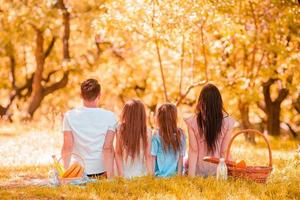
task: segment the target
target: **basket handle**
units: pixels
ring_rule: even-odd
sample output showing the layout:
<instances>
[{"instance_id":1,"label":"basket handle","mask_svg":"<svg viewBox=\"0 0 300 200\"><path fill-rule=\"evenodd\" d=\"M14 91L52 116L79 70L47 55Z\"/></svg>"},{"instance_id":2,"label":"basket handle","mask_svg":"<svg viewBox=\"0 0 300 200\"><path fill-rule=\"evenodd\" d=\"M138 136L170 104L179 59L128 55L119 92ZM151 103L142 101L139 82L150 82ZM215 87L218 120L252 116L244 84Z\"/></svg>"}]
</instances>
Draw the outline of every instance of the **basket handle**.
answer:
<instances>
[{"instance_id":1,"label":"basket handle","mask_svg":"<svg viewBox=\"0 0 300 200\"><path fill-rule=\"evenodd\" d=\"M237 136L242 134L245 133L257 134L263 137L265 141L266 145L267 144L269 155L269 167L272 167L272 154L271 150L270 145L267 138L260 132L256 130L252 129L245 129L247 130L242 130L236 133L231 139L228 145L226 155L226 160L228 160L230 152L231 146L233 142L233 141Z\"/></svg>"},{"instance_id":2,"label":"basket handle","mask_svg":"<svg viewBox=\"0 0 300 200\"><path fill-rule=\"evenodd\" d=\"M84 166L83 166L85 169L86 165L85 161L82 156L76 153L70 153L66 155L69 156L74 155L78 157L82 160ZM59 163L63 158L62 156L58 159Z\"/></svg>"}]
</instances>

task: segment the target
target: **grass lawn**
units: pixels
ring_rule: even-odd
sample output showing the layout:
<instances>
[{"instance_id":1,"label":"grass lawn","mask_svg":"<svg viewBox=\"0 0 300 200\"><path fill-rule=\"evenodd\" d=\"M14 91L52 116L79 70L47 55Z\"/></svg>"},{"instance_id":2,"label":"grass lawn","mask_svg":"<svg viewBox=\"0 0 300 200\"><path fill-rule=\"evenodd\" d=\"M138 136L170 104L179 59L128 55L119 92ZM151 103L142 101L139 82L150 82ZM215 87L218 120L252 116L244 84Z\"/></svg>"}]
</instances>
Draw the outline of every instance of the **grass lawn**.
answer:
<instances>
[{"instance_id":1,"label":"grass lawn","mask_svg":"<svg viewBox=\"0 0 300 200\"><path fill-rule=\"evenodd\" d=\"M206 179L200 178L178 177L167 179L156 179L152 177L146 177L138 178L129 181L117 178L113 180L103 180L83 186L70 186L50 187L30 186L26 185L26 181L38 178L47 178L50 167L46 160L51 157L51 154L59 152L60 144L54 149L34 147L43 145L41 141L46 140L47 144L52 141L60 141L59 135L53 134L41 134L39 135L35 132L17 136L0 135L0 199L109 199L282 199L300 199L300 156L296 153L297 145L300 141L269 138L273 153L273 165L274 169L269 179L267 184L259 184L243 180L230 179L225 182L221 182L212 177ZM242 136L233 146L232 155L234 159L244 159L248 164L265 165L268 163L266 147L262 140L259 140L257 145L253 146L245 143ZM15 140L14 147L10 142ZM10 157L16 155L14 160ZM33 156L36 159L30 160ZM38 140L40 136L43 140ZM31 149L39 149L34 151Z\"/></svg>"},{"instance_id":2,"label":"grass lawn","mask_svg":"<svg viewBox=\"0 0 300 200\"><path fill-rule=\"evenodd\" d=\"M24 187L2 188L0 192L1 199L299 199L300 195L300 172L294 168L292 172L283 172L287 170L282 170L277 174L270 178L269 183L265 184L258 184L242 180L231 180L224 182L217 181L213 178L209 178L205 179L201 178L177 177L169 179L157 179L150 177L139 178L129 181L121 179L116 179L111 181L105 180L82 187L76 186L62 186L57 188L29 186ZM4 176L9 171L2 170L0 176Z\"/></svg>"}]
</instances>

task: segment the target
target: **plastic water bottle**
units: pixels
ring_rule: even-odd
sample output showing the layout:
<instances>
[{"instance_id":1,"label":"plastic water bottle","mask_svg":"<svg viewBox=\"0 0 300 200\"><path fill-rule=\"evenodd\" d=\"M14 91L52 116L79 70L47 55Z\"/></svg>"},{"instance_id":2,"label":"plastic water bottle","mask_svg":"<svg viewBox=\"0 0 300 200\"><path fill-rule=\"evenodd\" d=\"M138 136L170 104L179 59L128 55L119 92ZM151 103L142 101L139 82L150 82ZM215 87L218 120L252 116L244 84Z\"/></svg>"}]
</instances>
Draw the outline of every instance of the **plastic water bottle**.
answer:
<instances>
[{"instance_id":1,"label":"plastic water bottle","mask_svg":"<svg viewBox=\"0 0 300 200\"><path fill-rule=\"evenodd\" d=\"M227 171L228 173L227 168L225 161L225 159L224 158L220 158L220 161L217 167L217 180L227 180L228 176Z\"/></svg>"},{"instance_id":2,"label":"plastic water bottle","mask_svg":"<svg viewBox=\"0 0 300 200\"><path fill-rule=\"evenodd\" d=\"M54 186L58 186L59 184L58 176L58 172L54 169L51 169L48 174L49 182L50 184Z\"/></svg>"}]
</instances>

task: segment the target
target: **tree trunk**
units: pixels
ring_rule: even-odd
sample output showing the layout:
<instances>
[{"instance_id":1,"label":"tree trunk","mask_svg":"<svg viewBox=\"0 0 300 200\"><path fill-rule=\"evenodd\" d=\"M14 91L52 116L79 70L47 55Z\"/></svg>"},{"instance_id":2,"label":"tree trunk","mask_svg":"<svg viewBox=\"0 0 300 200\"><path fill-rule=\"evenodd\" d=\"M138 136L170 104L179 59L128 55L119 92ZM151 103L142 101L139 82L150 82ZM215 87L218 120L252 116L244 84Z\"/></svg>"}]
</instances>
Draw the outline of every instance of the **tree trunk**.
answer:
<instances>
[{"instance_id":1,"label":"tree trunk","mask_svg":"<svg viewBox=\"0 0 300 200\"><path fill-rule=\"evenodd\" d=\"M53 37L45 52L43 47L44 45L44 41L43 32L36 28L36 49L35 54L36 66L36 70L34 74L32 86L32 91L30 100L27 112L28 113L30 118L32 118L35 112L40 106L45 96L57 90L66 86L68 81L68 79L69 71L64 72L63 77L59 81L54 83L47 87L42 86L42 81L46 81L44 82L48 83L50 82L50 78L57 70L52 71L48 74L46 79L43 78L43 76L45 60L50 54L52 50L55 43L56 39L57 38Z\"/></svg>"},{"instance_id":2,"label":"tree trunk","mask_svg":"<svg viewBox=\"0 0 300 200\"><path fill-rule=\"evenodd\" d=\"M30 117L34 117L33 116L35 112L39 107L40 106L43 99L43 96L41 92L35 92L34 95L33 95L29 105L28 111L28 115L29 113Z\"/></svg>"},{"instance_id":3,"label":"tree trunk","mask_svg":"<svg viewBox=\"0 0 300 200\"><path fill-rule=\"evenodd\" d=\"M249 104L241 99L239 99L239 101L238 105L241 118L241 121L242 129L248 129L252 128L252 125L249 118ZM245 137L246 141L251 143L253 144L257 143L255 141L255 135L253 134L249 134L245 133Z\"/></svg>"},{"instance_id":4,"label":"tree trunk","mask_svg":"<svg viewBox=\"0 0 300 200\"><path fill-rule=\"evenodd\" d=\"M15 98L18 94L18 89L16 85L15 72L16 62L14 54L11 52L9 52L10 68L10 79L12 87L12 93L11 93L9 98L9 102L5 107L1 105L0 106L0 118L6 117L10 117L8 115L8 111L13 102Z\"/></svg>"},{"instance_id":5,"label":"tree trunk","mask_svg":"<svg viewBox=\"0 0 300 200\"><path fill-rule=\"evenodd\" d=\"M280 110L281 112L280 104L276 103L272 103L270 104L266 104L266 108L267 122L267 129L269 134L277 136L280 135Z\"/></svg>"},{"instance_id":6,"label":"tree trunk","mask_svg":"<svg viewBox=\"0 0 300 200\"><path fill-rule=\"evenodd\" d=\"M63 41L63 58L67 60L71 59L70 58L69 46L70 28L70 13L67 8L63 0L57 0L58 8L62 10L63 12L63 24L64 28Z\"/></svg>"},{"instance_id":7,"label":"tree trunk","mask_svg":"<svg viewBox=\"0 0 300 200\"><path fill-rule=\"evenodd\" d=\"M35 54L36 68L33 81L32 89L32 93L27 113L32 117L35 111L36 111L40 104L43 98L42 96L43 91L42 82L42 77L44 69L44 66L45 60L43 47L44 43L43 32L39 30L36 30L36 49Z\"/></svg>"},{"instance_id":8,"label":"tree trunk","mask_svg":"<svg viewBox=\"0 0 300 200\"><path fill-rule=\"evenodd\" d=\"M27 97L31 91L32 77L28 79L26 79L26 81L24 85L20 87L17 86L16 81L16 77L15 73L16 69L16 61L14 53L14 49L12 43L9 43L9 45L5 49L9 57L10 63L10 74L9 79L11 83L12 90L9 96L9 101L7 105L5 106L0 105L0 118L10 119L8 120L12 121L11 117L13 115L8 113L8 112L13 103L16 98L20 98ZM24 95L23 92L24 90L28 90L27 91Z\"/></svg>"},{"instance_id":9,"label":"tree trunk","mask_svg":"<svg viewBox=\"0 0 300 200\"><path fill-rule=\"evenodd\" d=\"M7 114L7 110L6 107L5 107L1 105L0 106L0 119L6 115Z\"/></svg>"},{"instance_id":10,"label":"tree trunk","mask_svg":"<svg viewBox=\"0 0 300 200\"><path fill-rule=\"evenodd\" d=\"M279 136L280 134L280 122L281 104L283 101L287 96L289 92L289 90L285 88L283 88L279 89L278 97L274 100L271 99L271 95L270 90L271 85L277 81L277 79L270 78L267 82L263 83L263 92L265 104L264 107L261 107L265 113L267 117L267 121L266 122L267 126L267 130L270 135Z\"/></svg>"},{"instance_id":11,"label":"tree trunk","mask_svg":"<svg viewBox=\"0 0 300 200\"><path fill-rule=\"evenodd\" d=\"M43 78L44 66L46 58L49 56L54 46L57 37L53 37L46 50L44 52L44 42L43 31L39 30L37 27L33 26L36 32L36 49L35 54L36 66L36 70L34 74L32 86L32 91L30 100L27 112L30 118L32 118L35 112L40 106L44 98L48 95L66 86L68 82L69 70L64 72L62 78L58 81L53 83L46 87L42 85L42 81L49 83L51 79L49 78L59 70L50 71L46 79ZM70 13L68 12L66 7L62 4L63 5L62 9L64 10L63 17L64 30L63 43L63 59L70 59L69 51L69 47L70 25ZM63 3L63 0L58 2Z\"/></svg>"},{"instance_id":12,"label":"tree trunk","mask_svg":"<svg viewBox=\"0 0 300 200\"><path fill-rule=\"evenodd\" d=\"M295 102L294 103L294 107L299 114L300 114L300 94L298 94L298 96Z\"/></svg>"}]
</instances>

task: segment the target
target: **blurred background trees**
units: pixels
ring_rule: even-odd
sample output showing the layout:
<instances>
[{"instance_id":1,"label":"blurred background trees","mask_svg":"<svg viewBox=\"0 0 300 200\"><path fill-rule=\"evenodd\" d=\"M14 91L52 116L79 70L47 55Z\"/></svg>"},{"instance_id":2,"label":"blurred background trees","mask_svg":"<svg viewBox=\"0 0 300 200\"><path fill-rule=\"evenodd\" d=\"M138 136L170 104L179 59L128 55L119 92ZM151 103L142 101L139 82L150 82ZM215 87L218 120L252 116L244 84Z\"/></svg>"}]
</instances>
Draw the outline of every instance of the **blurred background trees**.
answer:
<instances>
[{"instance_id":1,"label":"blurred background trees","mask_svg":"<svg viewBox=\"0 0 300 200\"><path fill-rule=\"evenodd\" d=\"M144 101L149 113L149 121L158 104L167 101L176 103L182 112L192 112L203 83L211 82L217 85L221 90L227 112L239 121L241 128L256 128L267 131L272 135L280 135L285 128L292 137L297 136L300 125L300 6L297 0L226 0L222 1L212 0L203 1L187 0L140 0L136 1L92 0L73 1L69 0L0 0L0 111L2 119L16 120L46 117L51 113L61 113L79 104L79 84L85 79L91 77L98 79L103 87L102 104L118 113L124 102L131 98L139 98ZM249 141L255 142L251 136L246 136Z\"/></svg>"}]
</instances>

